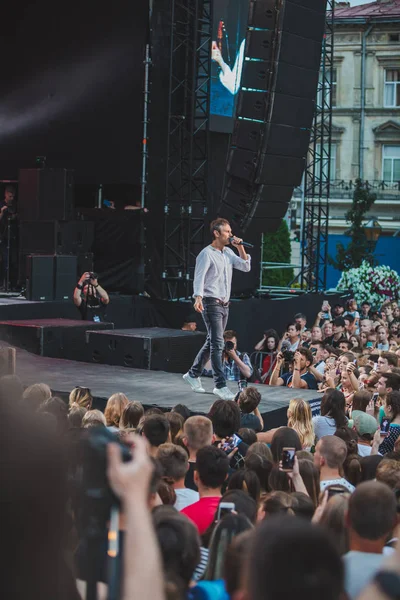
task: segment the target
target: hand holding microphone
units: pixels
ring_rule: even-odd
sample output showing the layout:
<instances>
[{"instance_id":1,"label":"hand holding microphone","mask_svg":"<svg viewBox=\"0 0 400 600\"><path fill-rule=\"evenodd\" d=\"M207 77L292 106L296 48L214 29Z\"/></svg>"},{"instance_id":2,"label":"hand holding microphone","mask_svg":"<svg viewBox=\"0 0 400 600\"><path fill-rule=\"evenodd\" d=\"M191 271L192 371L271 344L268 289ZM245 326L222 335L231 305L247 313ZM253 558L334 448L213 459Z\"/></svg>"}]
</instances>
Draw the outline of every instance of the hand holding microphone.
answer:
<instances>
[{"instance_id":1,"label":"hand holding microphone","mask_svg":"<svg viewBox=\"0 0 400 600\"><path fill-rule=\"evenodd\" d=\"M245 248L254 248L254 245L250 243L245 242L240 238L236 238L238 237L234 236L230 238L229 239L230 243L235 247L242 246Z\"/></svg>"}]
</instances>

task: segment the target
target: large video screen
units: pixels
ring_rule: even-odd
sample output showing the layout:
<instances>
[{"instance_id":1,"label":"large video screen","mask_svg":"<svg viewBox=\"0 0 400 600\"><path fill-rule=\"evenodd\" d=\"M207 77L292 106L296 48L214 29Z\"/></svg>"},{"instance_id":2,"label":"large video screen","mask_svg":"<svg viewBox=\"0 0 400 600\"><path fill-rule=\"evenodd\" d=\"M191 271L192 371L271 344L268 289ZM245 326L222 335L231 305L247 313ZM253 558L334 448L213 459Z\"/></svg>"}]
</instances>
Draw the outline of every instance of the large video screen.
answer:
<instances>
[{"instance_id":1,"label":"large video screen","mask_svg":"<svg viewBox=\"0 0 400 600\"><path fill-rule=\"evenodd\" d=\"M245 37L248 14L249 0L215 0L214 5L213 39L212 44L212 72L210 105L211 109L210 128L215 131L232 132L237 95L240 89L245 47Z\"/></svg>"}]
</instances>

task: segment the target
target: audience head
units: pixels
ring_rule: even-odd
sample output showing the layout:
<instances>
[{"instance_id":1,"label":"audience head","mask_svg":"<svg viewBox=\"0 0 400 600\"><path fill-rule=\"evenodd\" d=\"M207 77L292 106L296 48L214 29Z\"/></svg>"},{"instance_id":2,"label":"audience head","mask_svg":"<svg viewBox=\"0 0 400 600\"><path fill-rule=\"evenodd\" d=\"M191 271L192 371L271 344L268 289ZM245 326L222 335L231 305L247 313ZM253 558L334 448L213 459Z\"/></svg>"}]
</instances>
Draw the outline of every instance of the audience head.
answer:
<instances>
[{"instance_id":1,"label":"audience head","mask_svg":"<svg viewBox=\"0 0 400 600\"><path fill-rule=\"evenodd\" d=\"M286 600L290 598L307 598L307 600L339 600L343 590L343 567L339 553L326 532L303 519L294 519L284 516L264 520L255 531L254 539L249 556L246 587L249 591L248 600ZM282 569L287 565L288 571Z\"/></svg>"},{"instance_id":2,"label":"audience head","mask_svg":"<svg viewBox=\"0 0 400 600\"><path fill-rule=\"evenodd\" d=\"M361 467L361 477L362 481L367 481L376 479L376 474L377 468L380 463L384 457L378 454L377 455L373 455L362 457L360 461Z\"/></svg>"},{"instance_id":3,"label":"audience head","mask_svg":"<svg viewBox=\"0 0 400 600\"><path fill-rule=\"evenodd\" d=\"M42 404L39 410L41 412L45 412L52 415L56 418L57 424L56 430L58 434L63 434L67 431L69 427L68 420L68 406L61 398L57 397L51 397Z\"/></svg>"},{"instance_id":4,"label":"audience head","mask_svg":"<svg viewBox=\"0 0 400 600\"><path fill-rule=\"evenodd\" d=\"M87 411L84 407L80 407L79 405L73 405L70 407L70 411L68 415L68 419L70 428L78 428L78 429L82 427L82 420Z\"/></svg>"},{"instance_id":5,"label":"audience head","mask_svg":"<svg viewBox=\"0 0 400 600\"><path fill-rule=\"evenodd\" d=\"M237 403L242 413L249 414L253 412L258 406L261 400L261 394L255 387L251 386L244 389L239 395Z\"/></svg>"},{"instance_id":6,"label":"audience head","mask_svg":"<svg viewBox=\"0 0 400 600\"><path fill-rule=\"evenodd\" d=\"M93 427L106 427L106 419L104 414L99 410L95 409L93 410L88 410L85 414L82 419L82 427L86 429Z\"/></svg>"},{"instance_id":7,"label":"audience head","mask_svg":"<svg viewBox=\"0 0 400 600\"><path fill-rule=\"evenodd\" d=\"M337 428L346 425L347 421L345 414L345 398L343 393L338 390L334 389L328 389L324 394L321 401L321 416L326 416L334 419Z\"/></svg>"},{"instance_id":8,"label":"audience head","mask_svg":"<svg viewBox=\"0 0 400 600\"><path fill-rule=\"evenodd\" d=\"M393 492L386 484L376 481L369 481L359 484L351 496L349 502L347 517L347 523L350 530L350 535L354 535L360 539L377 542L381 541L383 546L389 534L395 525L397 516L397 507L395 498Z\"/></svg>"},{"instance_id":9,"label":"audience head","mask_svg":"<svg viewBox=\"0 0 400 600\"><path fill-rule=\"evenodd\" d=\"M240 410L237 404L229 400L225 400L219 399L214 402L210 410L208 417L211 419L215 435L220 438L230 437L239 430L241 417Z\"/></svg>"},{"instance_id":10,"label":"audience head","mask_svg":"<svg viewBox=\"0 0 400 600\"><path fill-rule=\"evenodd\" d=\"M349 540L348 531L346 523L346 517L348 509L350 494L346 492L342 493L336 494L329 499L321 517L320 525L331 532L334 541L340 554L343 555L349 551Z\"/></svg>"},{"instance_id":11,"label":"audience head","mask_svg":"<svg viewBox=\"0 0 400 600\"><path fill-rule=\"evenodd\" d=\"M249 494L255 501L257 503L259 502L260 494L260 482L258 477L256 473L249 469L241 469L234 472L230 477L228 483L228 490L238 489L243 491Z\"/></svg>"},{"instance_id":12,"label":"audience head","mask_svg":"<svg viewBox=\"0 0 400 600\"><path fill-rule=\"evenodd\" d=\"M257 503L249 494L242 490L236 489L231 489L226 491L220 500L220 503L233 503L235 506L235 511L237 514L246 516L248 520L252 523L256 523L257 513Z\"/></svg>"},{"instance_id":13,"label":"audience head","mask_svg":"<svg viewBox=\"0 0 400 600\"><path fill-rule=\"evenodd\" d=\"M137 401L130 401L125 407L122 413L119 425L121 429L122 428L136 428L144 414L144 409L141 403Z\"/></svg>"},{"instance_id":14,"label":"audience head","mask_svg":"<svg viewBox=\"0 0 400 600\"><path fill-rule=\"evenodd\" d=\"M128 405L129 401L125 394L121 393L115 393L108 399L104 414L105 414L107 425L110 426L119 427L120 420L126 406Z\"/></svg>"},{"instance_id":15,"label":"audience head","mask_svg":"<svg viewBox=\"0 0 400 600\"><path fill-rule=\"evenodd\" d=\"M202 416L194 416L187 419L184 424L184 442L190 451L196 452L203 447L211 445L213 438L213 428L211 420L209 418Z\"/></svg>"},{"instance_id":16,"label":"audience head","mask_svg":"<svg viewBox=\"0 0 400 600\"><path fill-rule=\"evenodd\" d=\"M291 492L292 504L292 509L295 516L311 521L313 517L315 510L315 506L313 502L310 497L306 494L301 492Z\"/></svg>"},{"instance_id":17,"label":"audience head","mask_svg":"<svg viewBox=\"0 0 400 600\"><path fill-rule=\"evenodd\" d=\"M293 498L291 494L283 491L271 491L265 498L258 516L258 521L276 515L287 515L292 516L294 515L293 506Z\"/></svg>"},{"instance_id":18,"label":"audience head","mask_svg":"<svg viewBox=\"0 0 400 600\"><path fill-rule=\"evenodd\" d=\"M298 434L295 430L289 427L281 427L277 429L273 436L271 444L271 450L274 463L278 464L281 459L282 451L284 447L292 447L297 451L302 449L302 445Z\"/></svg>"},{"instance_id":19,"label":"audience head","mask_svg":"<svg viewBox=\"0 0 400 600\"><path fill-rule=\"evenodd\" d=\"M165 416L169 422L170 426L171 438L171 442L175 443L176 436L182 432L184 421L183 417L179 413L175 412L166 412Z\"/></svg>"},{"instance_id":20,"label":"audience head","mask_svg":"<svg viewBox=\"0 0 400 600\"><path fill-rule=\"evenodd\" d=\"M347 450L346 443L337 436L332 435L322 437L318 442L315 449L314 458L314 465L320 470L325 467L339 471L342 467L347 455Z\"/></svg>"},{"instance_id":21,"label":"audience head","mask_svg":"<svg viewBox=\"0 0 400 600\"><path fill-rule=\"evenodd\" d=\"M152 447L158 447L162 444L167 443L170 432L170 426L168 421L164 415L152 414L144 418L143 425L142 433Z\"/></svg>"},{"instance_id":22,"label":"audience head","mask_svg":"<svg viewBox=\"0 0 400 600\"><path fill-rule=\"evenodd\" d=\"M279 342L280 341L279 336L276 330L272 329L270 329L264 332L264 341L262 349L265 352L276 352L278 348Z\"/></svg>"},{"instance_id":23,"label":"audience head","mask_svg":"<svg viewBox=\"0 0 400 600\"><path fill-rule=\"evenodd\" d=\"M295 398L290 401L287 413L288 421L288 427L295 429L299 436L302 447L312 447L314 443L315 437L312 420L312 414L310 404L306 401L300 398Z\"/></svg>"},{"instance_id":24,"label":"audience head","mask_svg":"<svg viewBox=\"0 0 400 600\"><path fill-rule=\"evenodd\" d=\"M259 455L264 457L268 460L272 462L273 460L272 454L271 450L268 445L263 442L259 442L257 441L250 445L248 449L246 454L245 461L250 459L253 454Z\"/></svg>"},{"instance_id":25,"label":"audience head","mask_svg":"<svg viewBox=\"0 0 400 600\"><path fill-rule=\"evenodd\" d=\"M185 421L191 416L191 412L189 408L186 406L182 404L178 404L173 407L173 408L171 412L175 412L181 415Z\"/></svg>"},{"instance_id":26,"label":"audience head","mask_svg":"<svg viewBox=\"0 0 400 600\"><path fill-rule=\"evenodd\" d=\"M387 395L385 403L385 415L392 420L400 415L400 391L392 391Z\"/></svg>"},{"instance_id":27,"label":"audience head","mask_svg":"<svg viewBox=\"0 0 400 600\"><path fill-rule=\"evenodd\" d=\"M86 387L76 386L71 392L69 396L69 404L70 408L74 403L89 410L91 409L93 402L93 398L90 389Z\"/></svg>"},{"instance_id":28,"label":"audience head","mask_svg":"<svg viewBox=\"0 0 400 600\"><path fill-rule=\"evenodd\" d=\"M212 490L221 488L227 477L229 466L229 460L226 454L220 449L213 446L207 446L198 450L196 457L196 464L194 476L194 480L197 486L201 485L204 488L212 489Z\"/></svg>"},{"instance_id":29,"label":"audience head","mask_svg":"<svg viewBox=\"0 0 400 600\"><path fill-rule=\"evenodd\" d=\"M263 455L255 453L251 453L247 452L245 459L245 468L255 472L259 480L262 493L269 491L269 478L273 465L272 461Z\"/></svg>"},{"instance_id":30,"label":"audience head","mask_svg":"<svg viewBox=\"0 0 400 600\"><path fill-rule=\"evenodd\" d=\"M319 471L312 461L306 459L298 459L299 471L310 498L316 508L318 504L319 495L320 491L320 475Z\"/></svg>"},{"instance_id":31,"label":"audience head","mask_svg":"<svg viewBox=\"0 0 400 600\"><path fill-rule=\"evenodd\" d=\"M257 442L257 436L256 432L252 429L248 428L242 428L238 430L238 435L244 443L245 443L249 446Z\"/></svg>"},{"instance_id":32,"label":"audience head","mask_svg":"<svg viewBox=\"0 0 400 600\"><path fill-rule=\"evenodd\" d=\"M200 541L196 527L186 516L178 512L172 506L160 506L153 509L153 522L161 553L167 597L185 597L194 571L200 560Z\"/></svg>"},{"instance_id":33,"label":"audience head","mask_svg":"<svg viewBox=\"0 0 400 600\"><path fill-rule=\"evenodd\" d=\"M37 411L44 402L52 397L52 393L50 388L47 384L41 383L29 385L24 391L22 397L22 401L25 408L33 412Z\"/></svg>"},{"instance_id":34,"label":"audience head","mask_svg":"<svg viewBox=\"0 0 400 600\"><path fill-rule=\"evenodd\" d=\"M376 480L385 484L393 490L400 490L400 461L394 459L388 458L384 458L378 465L376 471Z\"/></svg>"},{"instance_id":35,"label":"audience head","mask_svg":"<svg viewBox=\"0 0 400 600\"><path fill-rule=\"evenodd\" d=\"M355 410L365 412L372 397L371 393L367 390L361 390L356 392L353 397L352 410L355 411Z\"/></svg>"},{"instance_id":36,"label":"audience head","mask_svg":"<svg viewBox=\"0 0 400 600\"><path fill-rule=\"evenodd\" d=\"M167 482L171 485L185 478L189 466L187 453L185 452L183 448L171 443L163 443L158 448L156 457L162 468L163 472L163 476Z\"/></svg>"}]
</instances>

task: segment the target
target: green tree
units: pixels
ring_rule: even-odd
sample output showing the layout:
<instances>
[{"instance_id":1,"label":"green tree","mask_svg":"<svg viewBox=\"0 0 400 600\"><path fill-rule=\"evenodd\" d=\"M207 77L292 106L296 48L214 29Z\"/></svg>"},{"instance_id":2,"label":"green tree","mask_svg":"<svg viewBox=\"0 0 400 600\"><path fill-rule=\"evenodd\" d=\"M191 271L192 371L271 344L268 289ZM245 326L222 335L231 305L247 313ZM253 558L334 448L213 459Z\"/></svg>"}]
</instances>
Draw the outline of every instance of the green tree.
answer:
<instances>
[{"instance_id":1,"label":"green tree","mask_svg":"<svg viewBox=\"0 0 400 600\"><path fill-rule=\"evenodd\" d=\"M372 249L369 244L365 236L363 228L363 223L366 214L370 209L376 199L376 194L370 192L369 188L367 183L363 183L360 179L357 179L353 197L352 206L345 215L346 221L350 223L350 232L351 240L346 248L341 242L336 245L337 253L335 258L328 256L328 262L340 271L345 271L351 268L359 267L364 259L371 264L376 264Z\"/></svg>"},{"instance_id":2,"label":"green tree","mask_svg":"<svg viewBox=\"0 0 400 600\"><path fill-rule=\"evenodd\" d=\"M283 219L276 233L263 234L263 262L287 263L290 264L291 260L291 247L289 230L286 221ZM294 272L292 267L289 268L275 269L268 269L263 272L263 285L276 286L284 287L294 279Z\"/></svg>"}]
</instances>

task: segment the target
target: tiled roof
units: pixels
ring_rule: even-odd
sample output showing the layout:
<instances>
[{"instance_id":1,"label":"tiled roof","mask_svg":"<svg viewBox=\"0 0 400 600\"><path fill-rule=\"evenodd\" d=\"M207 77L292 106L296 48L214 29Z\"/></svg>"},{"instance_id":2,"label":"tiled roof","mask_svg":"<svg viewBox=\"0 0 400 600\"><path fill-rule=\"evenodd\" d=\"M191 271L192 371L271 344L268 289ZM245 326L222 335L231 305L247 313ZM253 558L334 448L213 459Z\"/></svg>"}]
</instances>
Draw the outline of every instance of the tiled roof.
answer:
<instances>
[{"instance_id":1,"label":"tiled roof","mask_svg":"<svg viewBox=\"0 0 400 600\"><path fill-rule=\"evenodd\" d=\"M356 18L375 19L396 17L400 17L400 0L383 1L382 0L362 5L350 7L346 6L345 7L335 6L335 20Z\"/></svg>"}]
</instances>

